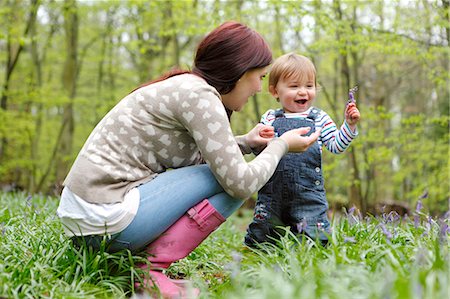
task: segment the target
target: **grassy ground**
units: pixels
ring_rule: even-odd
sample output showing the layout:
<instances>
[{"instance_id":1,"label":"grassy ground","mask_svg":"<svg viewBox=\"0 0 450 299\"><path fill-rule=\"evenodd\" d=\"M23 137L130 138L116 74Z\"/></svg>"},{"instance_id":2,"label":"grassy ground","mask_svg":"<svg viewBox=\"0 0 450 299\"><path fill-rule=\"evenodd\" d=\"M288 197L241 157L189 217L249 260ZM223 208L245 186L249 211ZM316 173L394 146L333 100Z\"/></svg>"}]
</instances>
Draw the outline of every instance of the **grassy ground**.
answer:
<instances>
[{"instance_id":1,"label":"grassy ground","mask_svg":"<svg viewBox=\"0 0 450 299\"><path fill-rule=\"evenodd\" d=\"M268 247L266 253L250 251L241 246L246 226L250 222L251 211L244 211L232 217L189 256L171 267L169 274L174 277L188 277L201 292L201 298L277 298L282 299L309 298L450 298L450 262L449 251L450 235L448 214L442 219L433 219L418 209L411 218L403 219L392 213L376 218L362 218L350 211L338 219L334 219L330 247L318 247L311 241L299 243L288 232L277 247ZM64 235L55 213L58 202L55 198L37 196L29 197L23 194L0 194L0 298L148 298L148 295L134 295L131 281L142 273L132 267L137 262L142 261L143 257L125 253L112 255L104 252L95 253L85 249L78 250L72 247Z\"/></svg>"}]
</instances>

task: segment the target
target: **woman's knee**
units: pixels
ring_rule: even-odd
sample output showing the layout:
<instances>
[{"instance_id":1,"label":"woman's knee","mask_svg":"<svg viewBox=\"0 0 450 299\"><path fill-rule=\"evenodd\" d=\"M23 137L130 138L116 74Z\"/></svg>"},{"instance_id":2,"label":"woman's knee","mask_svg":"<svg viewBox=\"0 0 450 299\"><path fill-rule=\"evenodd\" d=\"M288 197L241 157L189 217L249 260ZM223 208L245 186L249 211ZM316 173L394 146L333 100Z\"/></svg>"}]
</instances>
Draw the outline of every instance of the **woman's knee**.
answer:
<instances>
[{"instance_id":1,"label":"woman's knee","mask_svg":"<svg viewBox=\"0 0 450 299\"><path fill-rule=\"evenodd\" d=\"M235 211L241 207L244 201L244 200L231 197L231 196L224 192L215 195L207 199L209 200L209 201L214 207L223 217L227 218L232 215Z\"/></svg>"}]
</instances>

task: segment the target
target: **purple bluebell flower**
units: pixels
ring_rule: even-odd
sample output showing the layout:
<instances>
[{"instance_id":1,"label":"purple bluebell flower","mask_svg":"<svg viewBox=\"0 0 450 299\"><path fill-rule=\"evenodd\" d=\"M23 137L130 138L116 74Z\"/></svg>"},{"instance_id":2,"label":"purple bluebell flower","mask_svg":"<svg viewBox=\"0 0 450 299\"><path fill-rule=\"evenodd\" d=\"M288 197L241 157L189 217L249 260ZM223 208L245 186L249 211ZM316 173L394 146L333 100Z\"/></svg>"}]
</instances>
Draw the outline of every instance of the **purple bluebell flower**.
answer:
<instances>
[{"instance_id":1,"label":"purple bluebell flower","mask_svg":"<svg viewBox=\"0 0 450 299\"><path fill-rule=\"evenodd\" d=\"M446 219L449 220L450 218L450 210L448 211L443 215L443 219L446 220Z\"/></svg>"},{"instance_id":2,"label":"purple bluebell flower","mask_svg":"<svg viewBox=\"0 0 450 299\"><path fill-rule=\"evenodd\" d=\"M237 263L241 263L242 259L242 254L238 253L240 252L233 251L231 254L233 261Z\"/></svg>"},{"instance_id":3,"label":"purple bluebell flower","mask_svg":"<svg viewBox=\"0 0 450 299\"><path fill-rule=\"evenodd\" d=\"M277 264L275 264L272 268L276 273L280 273L283 272L282 268Z\"/></svg>"},{"instance_id":4,"label":"purple bluebell flower","mask_svg":"<svg viewBox=\"0 0 450 299\"><path fill-rule=\"evenodd\" d=\"M439 239L441 243L445 242L448 236L449 233L450 235L450 228L446 221L445 222L445 218L440 218L438 222L439 222L439 226L440 230Z\"/></svg>"},{"instance_id":5,"label":"purple bluebell flower","mask_svg":"<svg viewBox=\"0 0 450 299\"><path fill-rule=\"evenodd\" d=\"M357 102L356 101L354 97L354 95L358 89L358 86L357 85L355 86L349 90L349 95L348 93L349 98L348 100L348 104L353 103Z\"/></svg>"},{"instance_id":6,"label":"purple bluebell flower","mask_svg":"<svg viewBox=\"0 0 450 299\"><path fill-rule=\"evenodd\" d=\"M347 215L347 219L350 225L352 225L359 222L362 218L361 214L359 210L357 210L355 206L352 206L348 211Z\"/></svg>"},{"instance_id":7,"label":"purple bluebell flower","mask_svg":"<svg viewBox=\"0 0 450 299\"><path fill-rule=\"evenodd\" d=\"M420 200L418 200L416 206L416 212L419 213L423 207L422 201Z\"/></svg>"},{"instance_id":8,"label":"purple bluebell flower","mask_svg":"<svg viewBox=\"0 0 450 299\"><path fill-rule=\"evenodd\" d=\"M420 224L419 221L420 223L420 219L419 215L415 214L413 218L414 218L414 228L418 229L416 228L418 228Z\"/></svg>"},{"instance_id":9,"label":"purple bluebell flower","mask_svg":"<svg viewBox=\"0 0 450 299\"><path fill-rule=\"evenodd\" d=\"M431 216L427 216L427 220L425 224L424 225L426 234L428 235L428 231L429 233L432 227L432 223L433 221Z\"/></svg>"},{"instance_id":10,"label":"purple bluebell flower","mask_svg":"<svg viewBox=\"0 0 450 299\"><path fill-rule=\"evenodd\" d=\"M400 220L400 216L396 211L392 211L387 215L386 220L387 222L391 223L395 223L399 221Z\"/></svg>"},{"instance_id":11,"label":"purple bluebell flower","mask_svg":"<svg viewBox=\"0 0 450 299\"><path fill-rule=\"evenodd\" d=\"M409 219L409 217L408 213L404 213L406 214L403 214L402 219L403 222L407 222Z\"/></svg>"},{"instance_id":12,"label":"purple bluebell flower","mask_svg":"<svg viewBox=\"0 0 450 299\"><path fill-rule=\"evenodd\" d=\"M380 226L384 235L385 235L388 241L390 241L392 238L393 237L391 232L388 229L384 223L381 223Z\"/></svg>"},{"instance_id":13,"label":"purple bluebell flower","mask_svg":"<svg viewBox=\"0 0 450 299\"><path fill-rule=\"evenodd\" d=\"M426 188L423 193L419 198L420 199L424 199L428 198L428 194L429 196L428 191Z\"/></svg>"},{"instance_id":14,"label":"purple bluebell flower","mask_svg":"<svg viewBox=\"0 0 450 299\"><path fill-rule=\"evenodd\" d=\"M416 281L418 280L414 280L413 286L414 292L415 295L416 293L417 298L423 298L423 288L421 284Z\"/></svg>"},{"instance_id":15,"label":"purple bluebell flower","mask_svg":"<svg viewBox=\"0 0 450 299\"><path fill-rule=\"evenodd\" d=\"M344 237L344 243L356 243L356 241L355 237L351 236L347 237Z\"/></svg>"},{"instance_id":16,"label":"purple bluebell flower","mask_svg":"<svg viewBox=\"0 0 450 299\"><path fill-rule=\"evenodd\" d=\"M418 265L426 265L427 263L427 251L426 249L421 247L420 249L419 247L414 256L415 260L415 263Z\"/></svg>"},{"instance_id":17,"label":"purple bluebell flower","mask_svg":"<svg viewBox=\"0 0 450 299\"><path fill-rule=\"evenodd\" d=\"M223 267L227 270L231 271L230 277L234 278L239 274L241 267L242 256L239 252L233 251L231 254L233 262L228 263Z\"/></svg>"},{"instance_id":18,"label":"purple bluebell flower","mask_svg":"<svg viewBox=\"0 0 450 299\"><path fill-rule=\"evenodd\" d=\"M32 201L31 203L32 197L31 195L28 195L26 199L26 205L30 207L32 206Z\"/></svg>"},{"instance_id":19,"label":"purple bluebell flower","mask_svg":"<svg viewBox=\"0 0 450 299\"><path fill-rule=\"evenodd\" d=\"M353 206L348 210L348 215L352 215L354 212L356 208L357 207Z\"/></svg>"}]
</instances>

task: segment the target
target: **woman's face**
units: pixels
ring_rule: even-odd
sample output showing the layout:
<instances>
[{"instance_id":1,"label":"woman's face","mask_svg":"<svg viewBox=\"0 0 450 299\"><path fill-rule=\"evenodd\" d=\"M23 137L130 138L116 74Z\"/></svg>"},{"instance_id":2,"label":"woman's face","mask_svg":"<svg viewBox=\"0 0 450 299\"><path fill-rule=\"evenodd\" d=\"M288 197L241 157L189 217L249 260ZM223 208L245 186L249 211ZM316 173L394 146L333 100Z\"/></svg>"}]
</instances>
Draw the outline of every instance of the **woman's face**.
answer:
<instances>
[{"instance_id":1,"label":"woman's face","mask_svg":"<svg viewBox=\"0 0 450 299\"><path fill-rule=\"evenodd\" d=\"M258 92L260 92L262 88L262 81L268 72L269 66L266 67L254 69L247 71L238 81L233 89L227 94L221 95L224 106L229 109L233 111L240 111L244 106L247 102L249 98Z\"/></svg>"}]
</instances>

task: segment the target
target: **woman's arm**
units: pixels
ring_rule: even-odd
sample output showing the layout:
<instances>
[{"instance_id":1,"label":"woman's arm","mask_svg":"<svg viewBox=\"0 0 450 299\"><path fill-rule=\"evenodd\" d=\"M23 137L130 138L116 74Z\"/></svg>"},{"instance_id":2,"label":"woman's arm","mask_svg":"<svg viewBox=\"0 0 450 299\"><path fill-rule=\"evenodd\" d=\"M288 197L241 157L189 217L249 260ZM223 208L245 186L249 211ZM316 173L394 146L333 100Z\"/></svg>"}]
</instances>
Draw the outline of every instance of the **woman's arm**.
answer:
<instances>
[{"instance_id":1,"label":"woman's arm","mask_svg":"<svg viewBox=\"0 0 450 299\"><path fill-rule=\"evenodd\" d=\"M227 193L238 198L247 198L262 187L272 175L280 159L288 152L289 148L293 151L303 151L315 141L318 136L301 137L302 129L287 132L280 137L270 141L262 153L250 162L246 162L233 134L223 105L219 97L210 89L204 86L195 92L195 96L190 99L190 110L182 109L181 104L176 116L193 137L204 159L210 166L216 178Z\"/></svg>"}]
</instances>

